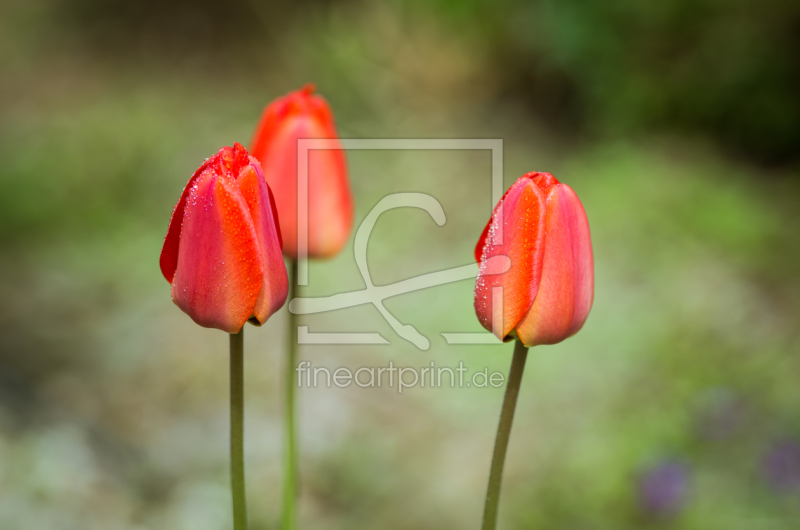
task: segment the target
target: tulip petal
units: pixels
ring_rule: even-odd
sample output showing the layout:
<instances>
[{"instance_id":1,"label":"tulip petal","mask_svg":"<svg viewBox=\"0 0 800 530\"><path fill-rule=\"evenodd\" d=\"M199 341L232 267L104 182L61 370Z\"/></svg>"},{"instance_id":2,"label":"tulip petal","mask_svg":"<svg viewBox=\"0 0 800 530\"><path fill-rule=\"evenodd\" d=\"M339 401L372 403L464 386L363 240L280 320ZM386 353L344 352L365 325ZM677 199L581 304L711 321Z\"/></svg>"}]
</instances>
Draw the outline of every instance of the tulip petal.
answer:
<instances>
[{"instance_id":1,"label":"tulip petal","mask_svg":"<svg viewBox=\"0 0 800 530\"><path fill-rule=\"evenodd\" d=\"M240 174L236 183L249 209L257 239L261 243L260 248L263 265L261 289L252 314L258 325L262 324L285 303L288 292L288 278L281 250L274 202L259 164L255 159L251 159L250 165L246 166Z\"/></svg>"},{"instance_id":2,"label":"tulip petal","mask_svg":"<svg viewBox=\"0 0 800 530\"><path fill-rule=\"evenodd\" d=\"M329 257L338 253L348 240L353 220L353 203L346 177L346 165L342 149L316 149L308 152L308 251L310 257ZM283 237L284 249L287 255L297 256L298 250L298 138L327 138L338 144L336 136L310 116L298 115L286 119L276 130L268 152L261 160L270 187L281 200L277 204L279 221Z\"/></svg>"},{"instance_id":3,"label":"tulip petal","mask_svg":"<svg viewBox=\"0 0 800 530\"><path fill-rule=\"evenodd\" d=\"M593 259L588 221L582 204L572 189L563 183L551 188L547 201L545 248L542 272L538 293L528 313L517 326L517 334L526 346L557 343L576 333L583 325L591 308L594 290Z\"/></svg>"},{"instance_id":4,"label":"tulip petal","mask_svg":"<svg viewBox=\"0 0 800 530\"><path fill-rule=\"evenodd\" d=\"M486 244L486 240L495 215L509 193L514 187L513 186L507 190L495 206L493 210L490 218L483 230L479 238L474 251L474 254L476 262L480 263L483 254L483 250Z\"/></svg>"},{"instance_id":5,"label":"tulip petal","mask_svg":"<svg viewBox=\"0 0 800 530\"><path fill-rule=\"evenodd\" d=\"M188 196L196 181L209 165L215 162L216 156L208 159L196 170L184 188L180 198L173 211L167 233L162 247L162 251L160 257L160 266L162 273L168 282L172 283L178 264L178 260L180 237L186 203Z\"/></svg>"},{"instance_id":6,"label":"tulip petal","mask_svg":"<svg viewBox=\"0 0 800 530\"><path fill-rule=\"evenodd\" d=\"M506 340L508 335L528 312L536 297L539 289L544 251L545 223L545 194L529 179L519 179L508 191L493 214L483 248L475 293L475 311L482 325L497 335L499 339ZM507 256L511 262L510 270L502 274L490 268L489 259L499 255ZM496 288L502 288L502 314L493 315L492 298ZM502 241L498 241L499 230L502 223ZM495 318L501 318L502 322L495 322Z\"/></svg>"},{"instance_id":7,"label":"tulip petal","mask_svg":"<svg viewBox=\"0 0 800 530\"><path fill-rule=\"evenodd\" d=\"M271 190L268 185L266 187L268 195L270 207L271 212L273 220L276 226L276 233L279 245L281 250L283 250L283 242L281 232L279 228L279 218L275 198ZM261 174L264 179L266 184L266 180L263 176L263 170Z\"/></svg>"},{"instance_id":8,"label":"tulip petal","mask_svg":"<svg viewBox=\"0 0 800 530\"><path fill-rule=\"evenodd\" d=\"M323 258L335 255L346 245L352 228L354 207L348 181L345 155L339 144L331 110L324 98L313 94L315 86L308 85L273 102L265 109L252 142L251 154L260 161L271 190L277 198L278 215L284 254L293 258L298 258L298 139L330 139L334 144L334 149L311 149L308 154L308 237L307 244L308 258Z\"/></svg>"},{"instance_id":9,"label":"tulip petal","mask_svg":"<svg viewBox=\"0 0 800 530\"><path fill-rule=\"evenodd\" d=\"M201 326L218 328L230 333L238 333L251 314L261 291L264 265L256 237L256 231L246 202L233 182L226 177L217 175L210 169L198 177L191 185L185 202L176 270L172 284L172 296L175 303Z\"/></svg>"}]
</instances>

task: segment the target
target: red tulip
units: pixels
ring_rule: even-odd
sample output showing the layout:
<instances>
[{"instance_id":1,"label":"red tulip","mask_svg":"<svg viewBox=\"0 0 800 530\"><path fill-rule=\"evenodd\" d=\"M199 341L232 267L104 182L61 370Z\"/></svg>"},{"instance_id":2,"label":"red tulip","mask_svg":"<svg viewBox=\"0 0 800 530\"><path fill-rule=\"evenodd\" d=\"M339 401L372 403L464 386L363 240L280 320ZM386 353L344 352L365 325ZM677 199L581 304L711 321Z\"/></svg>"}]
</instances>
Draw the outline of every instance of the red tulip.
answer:
<instances>
[{"instance_id":1,"label":"red tulip","mask_svg":"<svg viewBox=\"0 0 800 530\"><path fill-rule=\"evenodd\" d=\"M172 285L172 300L200 326L217 328L232 333L238 333L248 319L256 325L261 325L284 304L288 290L288 277L281 253L281 241L277 230L275 203L258 161L249 155L242 145L235 143L233 147L225 147L206 161L191 177L174 209L160 258L161 272Z\"/></svg>"},{"instance_id":2,"label":"red tulip","mask_svg":"<svg viewBox=\"0 0 800 530\"><path fill-rule=\"evenodd\" d=\"M313 95L314 85L307 85L302 89L291 93L270 103L265 110L253 141L251 152L261 163L267 179L277 198L280 227L284 244L284 254L296 259L298 255L298 139L332 139L339 148L330 150L310 150L308 165L308 257L325 258L336 254L346 245L353 223L353 202L349 186L344 152L340 146L331 111L327 103L321 96Z\"/></svg>"},{"instance_id":3,"label":"red tulip","mask_svg":"<svg viewBox=\"0 0 800 530\"><path fill-rule=\"evenodd\" d=\"M581 329L592 306L594 289L592 249L588 221L582 204L572 189L547 173L532 172L521 177L506 193L496 207L476 246L475 256L480 265L475 292L475 310L482 325L503 340L509 340L515 334L526 347L542 344L555 344L571 336ZM491 270L486 261L497 254L510 257L511 267L504 273ZM492 296L496 287L502 287L502 315L498 302L493 315Z\"/></svg>"}]
</instances>

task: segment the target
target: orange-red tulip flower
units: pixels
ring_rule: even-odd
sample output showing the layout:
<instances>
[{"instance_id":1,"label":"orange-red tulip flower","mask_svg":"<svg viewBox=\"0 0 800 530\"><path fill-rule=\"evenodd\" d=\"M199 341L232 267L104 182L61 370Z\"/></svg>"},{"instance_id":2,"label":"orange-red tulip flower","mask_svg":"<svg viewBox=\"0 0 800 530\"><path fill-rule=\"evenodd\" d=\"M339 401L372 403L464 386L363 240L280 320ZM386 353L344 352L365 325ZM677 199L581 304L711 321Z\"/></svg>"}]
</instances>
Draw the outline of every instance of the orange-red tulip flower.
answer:
<instances>
[{"instance_id":1,"label":"orange-red tulip flower","mask_svg":"<svg viewBox=\"0 0 800 530\"><path fill-rule=\"evenodd\" d=\"M232 333L238 333L247 321L260 325L284 304L288 290L288 278L281 252L281 243L277 228L275 203L258 161L249 155L242 145L235 143L233 147L225 147L203 164L189 180L173 212L160 259L161 272L172 285L172 300L200 326L217 328Z\"/></svg>"},{"instance_id":2,"label":"orange-red tulip flower","mask_svg":"<svg viewBox=\"0 0 800 530\"><path fill-rule=\"evenodd\" d=\"M496 207L475 249L475 258L481 264L475 291L475 310L482 325L503 340L513 338L512 332L528 347L541 344L555 344L575 334L583 325L592 306L594 289L593 258L588 221L583 206L573 190L547 173L532 172L521 177L506 193ZM496 255L508 256L512 262L510 268L504 274L490 269L487 260ZM493 294L499 295L502 287L502 305L497 300L493 305Z\"/></svg>"},{"instance_id":3,"label":"orange-red tulip flower","mask_svg":"<svg viewBox=\"0 0 800 530\"><path fill-rule=\"evenodd\" d=\"M353 223L353 202L348 180L344 152L340 147L332 113L327 103L321 96L313 94L315 86L307 85L302 89L291 93L270 103L266 108L254 137L251 152L261 163L268 182L276 196L284 254L294 259L298 258L298 139L331 139L338 149L308 151L308 258L323 258L335 255L346 245Z\"/></svg>"}]
</instances>

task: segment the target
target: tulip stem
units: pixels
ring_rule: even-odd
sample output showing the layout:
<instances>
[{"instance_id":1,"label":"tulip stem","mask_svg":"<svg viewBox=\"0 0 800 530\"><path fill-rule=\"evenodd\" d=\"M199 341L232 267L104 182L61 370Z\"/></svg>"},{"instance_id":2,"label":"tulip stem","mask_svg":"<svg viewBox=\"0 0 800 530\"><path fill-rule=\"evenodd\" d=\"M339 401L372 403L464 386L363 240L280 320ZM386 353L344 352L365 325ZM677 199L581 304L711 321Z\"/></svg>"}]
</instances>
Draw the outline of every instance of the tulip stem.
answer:
<instances>
[{"instance_id":1,"label":"tulip stem","mask_svg":"<svg viewBox=\"0 0 800 530\"><path fill-rule=\"evenodd\" d=\"M298 490L297 442L295 417L296 413L296 402L295 367L297 363L297 316L289 310L288 321L288 355L286 361L284 383L285 387L284 412L284 472L282 518L282 530L294 530L296 523L296 501ZM297 295L298 263L296 259L290 259L291 275L288 300L290 301Z\"/></svg>"},{"instance_id":2,"label":"tulip stem","mask_svg":"<svg viewBox=\"0 0 800 530\"><path fill-rule=\"evenodd\" d=\"M496 526L503 470L518 396L528 352L528 348L523 345L518 339L515 344L514 352L496 436L485 502L483 519L482 530L494 530Z\"/></svg>"},{"instance_id":3,"label":"tulip stem","mask_svg":"<svg viewBox=\"0 0 800 530\"><path fill-rule=\"evenodd\" d=\"M231 481L233 509L234 530L246 530L247 522L244 464L244 400L243 337L244 333L243 328L238 334L230 334L230 447L231 469Z\"/></svg>"}]
</instances>

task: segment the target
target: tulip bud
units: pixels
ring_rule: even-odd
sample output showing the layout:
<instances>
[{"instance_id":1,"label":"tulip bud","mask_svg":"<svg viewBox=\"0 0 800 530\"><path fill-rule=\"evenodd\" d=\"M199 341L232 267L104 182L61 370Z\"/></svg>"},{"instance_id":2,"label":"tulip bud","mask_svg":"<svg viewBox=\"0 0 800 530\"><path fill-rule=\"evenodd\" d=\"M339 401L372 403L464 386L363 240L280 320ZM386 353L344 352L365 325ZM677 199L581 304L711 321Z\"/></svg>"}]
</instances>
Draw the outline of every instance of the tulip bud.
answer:
<instances>
[{"instance_id":1,"label":"tulip bud","mask_svg":"<svg viewBox=\"0 0 800 530\"><path fill-rule=\"evenodd\" d=\"M258 161L249 155L242 145L235 143L233 147L225 147L206 161L191 177L174 209L160 258L161 272L172 285L172 300L200 326L217 328L230 333L238 333L248 319L255 325L261 325L284 304L288 291L288 277L281 253L281 243L277 228L275 203Z\"/></svg>"},{"instance_id":2,"label":"tulip bud","mask_svg":"<svg viewBox=\"0 0 800 530\"><path fill-rule=\"evenodd\" d=\"M475 292L475 310L482 325L505 341L517 336L526 347L542 344L555 344L571 336L581 329L592 306L594 290L593 259L588 221L582 204L572 189L547 173L532 172L521 177L506 193L496 207L476 246L475 256L480 265ZM499 254L511 259L511 267L504 273L490 269L488 260ZM500 296L502 291L502 304L492 302L493 295Z\"/></svg>"},{"instance_id":3,"label":"tulip bud","mask_svg":"<svg viewBox=\"0 0 800 530\"><path fill-rule=\"evenodd\" d=\"M310 150L308 164L308 257L321 258L334 256L346 245L353 223L353 202L349 186L344 152L340 146L331 111L327 103L321 96L313 94L315 86L307 85L302 89L291 93L270 103L265 110L253 141L251 152L261 163L268 181L277 198L280 228L284 244L283 253L296 260L298 252L298 139L332 139L338 148L325 150Z\"/></svg>"}]
</instances>

